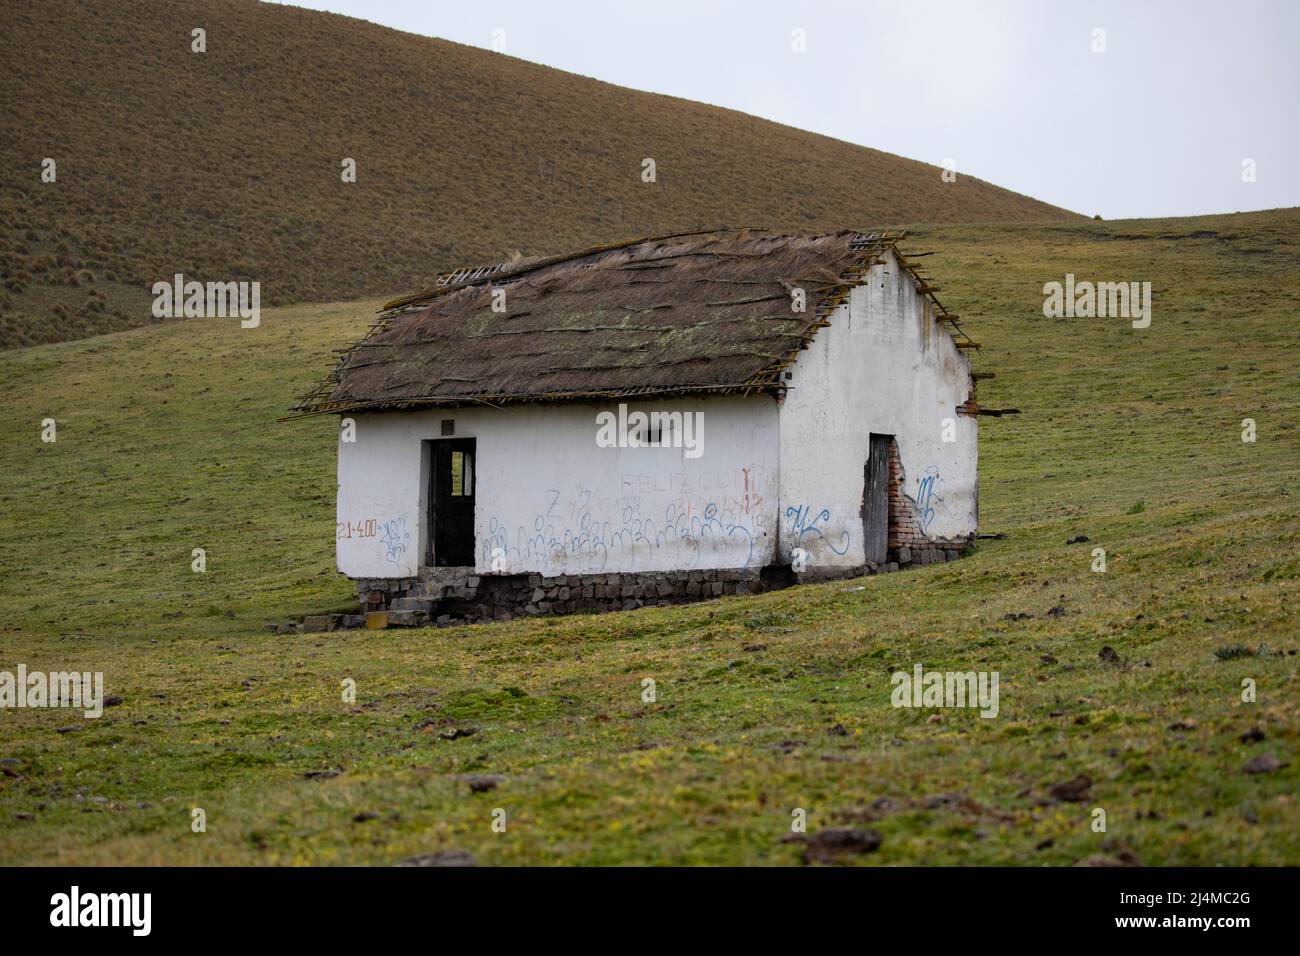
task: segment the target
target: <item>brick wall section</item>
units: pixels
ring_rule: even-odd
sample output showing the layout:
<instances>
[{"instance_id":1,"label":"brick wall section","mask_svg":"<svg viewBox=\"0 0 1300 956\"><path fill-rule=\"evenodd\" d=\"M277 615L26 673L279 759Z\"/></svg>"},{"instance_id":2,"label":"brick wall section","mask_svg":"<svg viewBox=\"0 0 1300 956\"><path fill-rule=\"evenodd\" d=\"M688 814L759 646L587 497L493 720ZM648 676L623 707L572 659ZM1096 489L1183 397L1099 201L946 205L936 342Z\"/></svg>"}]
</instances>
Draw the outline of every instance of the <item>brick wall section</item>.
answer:
<instances>
[{"instance_id":1,"label":"brick wall section","mask_svg":"<svg viewBox=\"0 0 1300 956\"><path fill-rule=\"evenodd\" d=\"M897 564L900 568L956 560L969 542L969 537L954 539L929 539L923 530L912 501L904 492L906 479L896 442L891 444L889 458L889 493L887 545L888 562Z\"/></svg>"}]
</instances>

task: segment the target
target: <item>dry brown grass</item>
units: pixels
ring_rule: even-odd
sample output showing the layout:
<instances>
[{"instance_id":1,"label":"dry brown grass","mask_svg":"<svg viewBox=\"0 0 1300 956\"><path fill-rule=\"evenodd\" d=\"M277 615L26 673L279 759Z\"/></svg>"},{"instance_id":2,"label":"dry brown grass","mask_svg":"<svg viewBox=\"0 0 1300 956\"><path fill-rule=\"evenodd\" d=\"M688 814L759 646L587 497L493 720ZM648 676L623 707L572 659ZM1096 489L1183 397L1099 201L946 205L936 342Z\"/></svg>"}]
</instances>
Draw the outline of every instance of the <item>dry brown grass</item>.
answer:
<instances>
[{"instance_id":1,"label":"dry brown grass","mask_svg":"<svg viewBox=\"0 0 1300 956\"><path fill-rule=\"evenodd\" d=\"M261 280L264 306L413 290L440 270L527 253L562 252L630 236L747 224L804 232L917 223L1066 220L1073 214L966 176L945 185L934 167L703 104L633 91L471 47L403 33L345 17L241 0L116 0L111 4L52 0L7 6L0 38L0 107L6 118L0 155L0 347L62 340L149 323L149 285L179 272L202 281ZM207 30L207 53L190 52L190 30ZM40 182L42 158L57 160L57 183ZM357 183L341 182L342 158L358 162ZM641 182L644 157L656 159L658 182Z\"/></svg>"}]
</instances>

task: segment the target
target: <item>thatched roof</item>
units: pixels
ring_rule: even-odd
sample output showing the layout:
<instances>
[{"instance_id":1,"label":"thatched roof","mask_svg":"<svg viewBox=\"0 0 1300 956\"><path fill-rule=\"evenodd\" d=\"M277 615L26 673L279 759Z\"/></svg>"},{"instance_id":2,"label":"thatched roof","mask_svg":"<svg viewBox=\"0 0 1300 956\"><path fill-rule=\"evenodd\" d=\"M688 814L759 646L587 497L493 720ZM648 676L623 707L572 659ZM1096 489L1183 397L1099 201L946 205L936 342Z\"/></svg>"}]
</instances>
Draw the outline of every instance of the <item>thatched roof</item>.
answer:
<instances>
[{"instance_id":1,"label":"thatched roof","mask_svg":"<svg viewBox=\"0 0 1300 956\"><path fill-rule=\"evenodd\" d=\"M640 239L565 256L529 258L440 276L430 289L385 304L375 327L345 353L329 376L299 402L289 417L359 410L740 392L780 389L780 375L867 271L903 234L844 231L822 236L773 235L746 229ZM934 304L936 316L961 340L965 336L902 254L899 259ZM792 289L804 289L806 310L793 311ZM493 311L494 290L504 289L505 312Z\"/></svg>"}]
</instances>

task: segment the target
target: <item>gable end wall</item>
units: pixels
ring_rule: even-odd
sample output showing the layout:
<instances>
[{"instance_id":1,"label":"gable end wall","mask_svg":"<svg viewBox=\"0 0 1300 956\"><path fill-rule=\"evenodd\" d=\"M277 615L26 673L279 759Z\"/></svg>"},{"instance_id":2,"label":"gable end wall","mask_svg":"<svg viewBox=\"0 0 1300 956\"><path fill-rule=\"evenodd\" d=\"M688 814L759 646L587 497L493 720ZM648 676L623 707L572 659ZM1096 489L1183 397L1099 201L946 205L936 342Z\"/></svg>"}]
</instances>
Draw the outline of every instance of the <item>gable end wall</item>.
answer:
<instances>
[{"instance_id":1,"label":"gable end wall","mask_svg":"<svg viewBox=\"0 0 1300 956\"><path fill-rule=\"evenodd\" d=\"M955 412L971 393L969 362L934 316L932 305L892 254L875 266L794 363L788 392L780 410L780 489L778 560L790 563L795 547L805 550L809 568L847 568L864 563L862 518L864 471L871 433L895 436L902 479L893 513L900 525L890 546L895 551L906 542L926 552L950 552L969 541L977 526L977 420ZM944 419L951 419L955 442L943 442ZM909 514L913 520L910 529L901 523Z\"/></svg>"}]
</instances>

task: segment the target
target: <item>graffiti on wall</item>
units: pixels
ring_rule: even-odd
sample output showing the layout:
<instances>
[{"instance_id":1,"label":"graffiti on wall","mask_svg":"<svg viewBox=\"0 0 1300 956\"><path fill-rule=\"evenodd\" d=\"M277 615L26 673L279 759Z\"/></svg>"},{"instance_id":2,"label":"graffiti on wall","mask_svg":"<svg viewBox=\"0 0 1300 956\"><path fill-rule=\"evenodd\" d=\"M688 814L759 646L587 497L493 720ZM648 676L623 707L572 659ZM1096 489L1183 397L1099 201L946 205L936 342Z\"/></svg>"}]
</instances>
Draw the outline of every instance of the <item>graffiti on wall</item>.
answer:
<instances>
[{"instance_id":1,"label":"graffiti on wall","mask_svg":"<svg viewBox=\"0 0 1300 956\"><path fill-rule=\"evenodd\" d=\"M914 504L922 532L928 534L930 525L936 514L936 510L943 510L942 483L938 466L932 465L926 468L924 476L918 479L918 489Z\"/></svg>"},{"instance_id":2,"label":"graffiti on wall","mask_svg":"<svg viewBox=\"0 0 1300 956\"><path fill-rule=\"evenodd\" d=\"M378 533L378 521L374 518L367 518L354 521L350 519L336 522L336 540L350 540L354 538L369 538L376 537Z\"/></svg>"},{"instance_id":3,"label":"graffiti on wall","mask_svg":"<svg viewBox=\"0 0 1300 956\"><path fill-rule=\"evenodd\" d=\"M534 568L545 565L592 571L652 562L681 568L747 567L763 559L756 540L764 535L757 522L765 501L766 476L761 469L741 468L733 474L623 475L617 494L605 494L579 483L567 492L555 489L547 491L537 512L524 524L513 524L497 515L487 517L485 538L479 544L485 566L495 558L508 566Z\"/></svg>"},{"instance_id":4,"label":"graffiti on wall","mask_svg":"<svg viewBox=\"0 0 1300 956\"><path fill-rule=\"evenodd\" d=\"M354 556L365 556L377 562L401 566L411 546L411 530L406 513L398 510L396 500L391 496L359 496L348 500L340 510L339 520L336 520L336 539L341 553L345 549Z\"/></svg>"},{"instance_id":5,"label":"graffiti on wall","mask_svg":"<svg viewBox=\"0 0 1300 956\"><path fill-rule=\"evenodd\" d=\"M789 519L790 531L794 545L800 545L806 535L811 535L822 541L837 555L843 555L847 553L850 541L850 533L846 530L842 531L839 546L827 537L825 523L831 522L831 512L827 507L814 512L808 504L788 506L784 515Z\"/></svg>"},{"instance_id":6,"label":"graffiti on wall","mask_svg":"<svg viewBox=\"0 0 1300 956\"><path fill-rule=\"evenodd\" d=\"M383 522L379 524L380 542L384 549L384 558L387 563L400 564L402 559L409 547L411 535L406 526L407 522L405 516L399 516Z\"/></svg>"}]
</instances>

